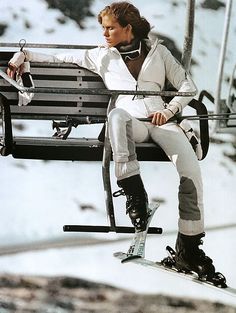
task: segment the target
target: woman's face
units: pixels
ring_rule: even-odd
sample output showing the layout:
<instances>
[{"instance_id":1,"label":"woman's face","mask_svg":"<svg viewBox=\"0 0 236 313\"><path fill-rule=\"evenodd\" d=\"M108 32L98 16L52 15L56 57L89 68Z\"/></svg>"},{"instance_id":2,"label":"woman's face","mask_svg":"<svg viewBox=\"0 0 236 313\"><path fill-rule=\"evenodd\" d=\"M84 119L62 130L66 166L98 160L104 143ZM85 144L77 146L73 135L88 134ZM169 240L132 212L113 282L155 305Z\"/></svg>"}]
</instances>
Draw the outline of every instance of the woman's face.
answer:
<instances>
[{"instance_id":1,"label":"woman's face","mask_svg":"<svg viewBox=\"0 0 236 313\"><path fill-rule=\"evenodd\" d=\"M122 27L114 17L110 15L103 15L102 20L103 34L108 45L110 47L116 46L121 43L130 43L130 42L133 38L132 29L131 25L128 24L126 27Z\"/></svg>"}]
</instances>

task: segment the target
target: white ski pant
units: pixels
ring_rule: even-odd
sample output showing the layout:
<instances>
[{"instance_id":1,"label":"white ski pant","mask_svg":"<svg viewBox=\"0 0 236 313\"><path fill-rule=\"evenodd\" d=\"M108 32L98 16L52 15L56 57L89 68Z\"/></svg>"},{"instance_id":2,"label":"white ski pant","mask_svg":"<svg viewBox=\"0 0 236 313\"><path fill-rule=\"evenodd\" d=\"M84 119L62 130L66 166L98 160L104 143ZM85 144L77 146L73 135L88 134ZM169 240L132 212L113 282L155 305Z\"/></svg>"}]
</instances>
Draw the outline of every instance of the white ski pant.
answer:
<instances>
[{"instance_id":1,"label":"white ski pant","mask_svg":"<svg viewBox=\"0 0 236 313\"><path fill-rule=\"evenodd\" d=\"M198 161L193 149L181 128L175 123L171 122L160 126L156 126L150 123L140 121L133 117L126 111L120 108L115 108L110 113L108 117L108 122L109 136L113 153L113 159L115 163L115 174L118 180L124 179L134 175L139 174L139 163L137 160L135 150L135 143L148 141L150 138L163 149L177 169L180 179L178 198L179 198L179 230L182 234L189 235L194 235L204 232L203 195L201 174Z\"/></svg>"}]
</instances>

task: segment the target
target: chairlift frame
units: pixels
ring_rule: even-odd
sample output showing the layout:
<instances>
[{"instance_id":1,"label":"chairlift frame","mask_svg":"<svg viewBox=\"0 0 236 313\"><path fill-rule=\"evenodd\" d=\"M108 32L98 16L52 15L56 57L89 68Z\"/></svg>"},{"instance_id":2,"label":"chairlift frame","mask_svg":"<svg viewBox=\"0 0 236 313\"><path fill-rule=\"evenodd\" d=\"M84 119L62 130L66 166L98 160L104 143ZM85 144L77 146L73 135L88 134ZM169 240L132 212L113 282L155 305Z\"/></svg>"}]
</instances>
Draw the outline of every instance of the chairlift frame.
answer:
<instances>
[{"instance_id":1,"label":"chairlift frame","mask_svg":"<svg viewBox=\"0 0 236 313\"><path fill-rule=\"evenodd\" d=\"M115 216L112 196L110 174L111 148L110 142L107 135L108 133L106 122L105 138L102 165L102 173L105 197L105 202L108 221L108 226L82 225L65 225L63 229L66 232L101 232L130 233L134 233L135 231L134 227L117 226ZM190 67L192 52L195 11L195 0L187 0L186 11L185 34L184 38L182 58L181 63L188 73ZM187 92L165 91L158 92L140 91L109 90L105 91L103 90L95 89L91 91L94 94L107 94L111 96L108 111L113 107L116 100L117 95L122 94L129 94L136 95L143 94L169 96L173 96L177 95L182 96L194 96L197 94L197 90L191 93ZM39 92L52 93L50 92L63 93L63 89L55 90L44 88L45 89L31 88L27 88L20 86L0 70L0 75L13 85L20 91L26 91L35 93ZM69 49L85 48L83 49L93 48L94 46L65 45L45 44L29 44L25 44L25 47L34 48L46 48ZM162 228L150 227L148 232L158 234L162 233ZM0 47L18 47L18 44L12 43L1 43ZM70 90L70 93L78 94L78 90ZM88 90L84 91L80 88L79 93L88 92ZM206 114L201 118L206 118Z\"/></svg>"}]
</instances>

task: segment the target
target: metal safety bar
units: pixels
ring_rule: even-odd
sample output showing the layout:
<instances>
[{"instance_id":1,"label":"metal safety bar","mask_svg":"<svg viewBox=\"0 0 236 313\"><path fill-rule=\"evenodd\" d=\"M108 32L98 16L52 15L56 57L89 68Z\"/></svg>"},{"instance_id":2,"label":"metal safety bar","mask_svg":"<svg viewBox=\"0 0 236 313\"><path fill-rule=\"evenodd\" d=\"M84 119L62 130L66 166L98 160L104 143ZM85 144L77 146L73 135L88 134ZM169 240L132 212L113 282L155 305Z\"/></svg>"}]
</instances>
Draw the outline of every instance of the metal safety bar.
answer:
<instances>
[{"instance_id":1,"label":"metal safety bar","mask_svg":"<svg viewBox=\"0 0 236 313\"><path fill-rule=\"evenodd\" d=\"M5 72L0 69L0 76L2 77L19 91L21 92L36 93L40 93L73 94L77 94L106 95L115 96L119 95L152 96L165 96L169 97L176 96L181 96L192 97L197 94L197 89L191 92L164 91L155 91L133 90L110 90L103 88L80 88L82 89L74 88L30 88L24 87L20 85L14 80L8 76Z\"/></svg>"},{"instance_id":2,"label":"metal safety bar","mask_svg":"<svg viewBox=\"0 0 236 313\"><path fill-rule=\"evenodd\" d=\"M82 45L64 44L48 44L30 43L25 43L23 47L26 48L32 48L55 49L90 49L98 47L99 46L93 45ZM13 48L17 47L18 49L20 45L20 43L6 43L0 42L0 47Z\"/></svg>"}]
</instances>

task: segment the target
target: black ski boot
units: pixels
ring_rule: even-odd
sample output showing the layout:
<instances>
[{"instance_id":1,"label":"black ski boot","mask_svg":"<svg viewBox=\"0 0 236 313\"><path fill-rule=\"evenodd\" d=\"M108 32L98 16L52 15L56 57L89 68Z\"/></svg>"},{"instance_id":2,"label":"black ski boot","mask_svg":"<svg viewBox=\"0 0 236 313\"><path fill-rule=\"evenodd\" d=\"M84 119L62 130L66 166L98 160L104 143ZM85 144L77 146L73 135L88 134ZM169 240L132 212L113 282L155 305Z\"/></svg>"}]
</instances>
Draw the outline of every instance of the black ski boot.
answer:
<instances>
[{"instance_id":1,"label":"black ski boot","mask_svg":"<svg viewBox=\"0 0 236 313\"><path fill-rule=\"evenodd\" d=\"M199 249L199 245L203 244L201 238L205 236L205 233L197 234L199 235L189 236L178 233L176 244L176 253L175 258L176 264L176 268L182 271L189 272L193 271L198 274L199 278L205 280L212 280L215 274L215 268L212 259L205 255L203 250Z\"/></svg>"},{"instance_id":2,"label":"black ski boot","mask_svg":"<svg viewBox=\"0 0 236 313\"><path fill-rule=\"evenodd\" d=\"M140 232L146 230L147 223L148 209L148 198L140 175L135 175L128 178L117 181L118 186L122 188L125 195L127 199L126 204L126 214L129 214L130 219L136 230L136 231Z\"/></svg>"}]
</instances>

